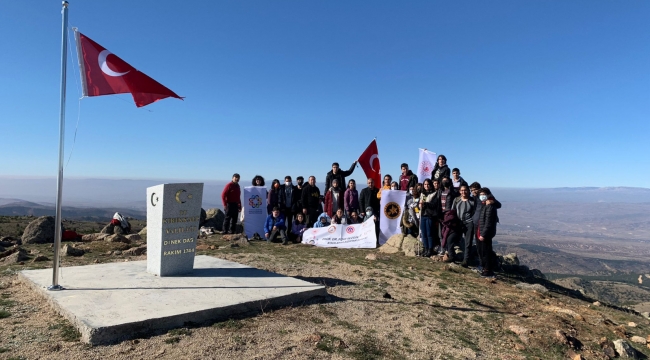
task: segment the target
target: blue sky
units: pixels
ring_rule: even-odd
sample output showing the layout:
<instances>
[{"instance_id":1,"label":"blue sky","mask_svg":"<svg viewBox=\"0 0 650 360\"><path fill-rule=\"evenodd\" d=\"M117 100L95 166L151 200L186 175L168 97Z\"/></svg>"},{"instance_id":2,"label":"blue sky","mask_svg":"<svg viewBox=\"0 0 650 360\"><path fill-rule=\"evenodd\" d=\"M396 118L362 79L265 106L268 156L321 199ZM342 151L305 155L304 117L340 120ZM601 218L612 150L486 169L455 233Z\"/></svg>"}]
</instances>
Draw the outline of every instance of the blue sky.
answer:
<instances>
[{"instance_id":1,"label":"blue sky","mask_svg":"<svg viewBox=\"0 0 650 360\"><path fill-rule=\"evenodd\" d=\"M69 59L66 141L66 162L70 153L77 118L80 122L74 151L65 172L65 177L142 178L209 180L228 178L238 171L247 183L257 172L268 178L316 175L321 182L334 160L348 167L376 136L383 172L398 175L400 162L416 165L419 147L447 155L450 167L460 167L464 179L493 187L625 186L650 187L647 143L650 125L650 2L646 1L248 1L70 1L70 25L187 99L166 99L138 110L128 94L79 100L77 60ZM61 1L5 2L0 17L0 80L2 176L57 176ZM364 178L362 168L357 168L352 178Z\"/></svg>"}]
</instances>

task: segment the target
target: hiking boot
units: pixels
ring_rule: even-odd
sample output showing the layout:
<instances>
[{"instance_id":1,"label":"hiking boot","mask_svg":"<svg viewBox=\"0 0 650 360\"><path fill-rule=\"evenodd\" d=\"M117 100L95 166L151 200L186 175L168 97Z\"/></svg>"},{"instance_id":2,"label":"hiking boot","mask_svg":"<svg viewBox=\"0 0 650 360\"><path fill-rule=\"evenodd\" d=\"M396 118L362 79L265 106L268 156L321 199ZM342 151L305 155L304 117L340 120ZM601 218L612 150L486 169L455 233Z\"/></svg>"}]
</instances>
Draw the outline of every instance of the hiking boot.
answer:
<instances>
[{"instance_id":1,"label":"hiking boot","mask_svg":"<svg viewBox=\"0 0 650 360\"><path fill-rule=\"evenodd\" d=\"M288 245L288 242L286 238L285 237L282 241L282 245Z\"/></svg>"},{"instance_id":2,"label":"hiking boot","mask_svg":"<svg viewBox=\"0 0 650 360\"><path fill-rule=\"evenodd\" d=\"M468 264L467 261L463 260L460 265L461 266L465 268L468 268Z\"/></svg>"}]
</instances>

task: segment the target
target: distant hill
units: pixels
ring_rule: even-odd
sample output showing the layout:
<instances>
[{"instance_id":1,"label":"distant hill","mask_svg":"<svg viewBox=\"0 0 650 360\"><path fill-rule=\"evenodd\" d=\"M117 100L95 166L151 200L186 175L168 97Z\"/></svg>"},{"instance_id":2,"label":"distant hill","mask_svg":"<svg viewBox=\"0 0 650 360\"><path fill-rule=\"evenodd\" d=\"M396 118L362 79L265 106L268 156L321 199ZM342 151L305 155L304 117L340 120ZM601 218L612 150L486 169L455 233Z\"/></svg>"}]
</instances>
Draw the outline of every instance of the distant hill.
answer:
<instances>
[{"instance_id":1,"label":"distant hill","mask_svg":"<svg viewBox=\"0 0 650 360\"><path fill-rule=\"evenodd\" d=\"M120 212L122 215L138 219L146 219L146 211L133 209L117 208L108 208L76 207L62 206L62 217L68 219L72 219L92 221L96 220L100 221L104 221L112 218L115 212ZM46 205L24 201L18 201L8 204L0 205L0 216L22 216L29 215L38 217L40 216L55 215L55 205Z\"/></svg>"}]
</instances>

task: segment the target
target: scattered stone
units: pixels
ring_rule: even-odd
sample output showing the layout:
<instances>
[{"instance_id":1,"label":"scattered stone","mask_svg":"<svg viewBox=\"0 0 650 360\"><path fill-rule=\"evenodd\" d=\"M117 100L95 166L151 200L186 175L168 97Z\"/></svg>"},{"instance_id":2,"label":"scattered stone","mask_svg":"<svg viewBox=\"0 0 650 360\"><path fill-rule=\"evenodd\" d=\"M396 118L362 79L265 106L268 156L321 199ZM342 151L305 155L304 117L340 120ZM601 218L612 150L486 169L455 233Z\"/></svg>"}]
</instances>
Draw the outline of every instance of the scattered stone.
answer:
<instances>
[{"instance_id":1,"label":"scattered stone","mask_svg":"<svg viewBox=\"0 0 650 360\"><path fill-rule=\"evenodd\" d=\"M211 208L206 211L206 218L201 226L212 227L219 231L223 231L223 223L225 219L225 215L221 209L215 208Z\"/></svg>"},{"instance_id":2,"label":"scattered stone","mask_svg":"<svg viewBox=\"0 0 650 360\"><path fill-rule=\"evenodd\" d=\"M628 325L628 327L635 327L637 326L636 323L632 322L629 322Z\"/></svg>"},{"instance_id":3,"label":"scattered stone","mask_svg":"<svg viewBox=\"0 0 650 360\"><path fill-rule=\"evenodd\" d=\"M404 255L414 257L423 252L423 246L421 242L411 235L408 235L404 237L400 248L404 251Z\"/></svg>"},{"instance_id":4,"label":"scattered stone","mask_svg":"<svg viewBox=\"0 0 650 360\"><path fill-rule=\"evenodd\" d=\"M110 235L103 233L95 233L91 234L87 234L82 236L82 242L87 242L100 241L105 239L105 238Z\"/></svg>"},{"instance_id":5,"label":"scattered stone","mask_svg":"<svg viewBox=\"0 0 650 360\"><path fill-rule=\"evenodd\" d=\"M321 335L317 334L318 333L314 333L310 335L304 340L306 341L314 343L317 343L322 340L322 339Z\"/></svg>"},{"instance_id":6,"label":"scattered stone","mask_svg":"<svg viewBox=\"0 0 650 360\"><path fill-rule=\"evenodd\" d=\"M574 351L570 349L567 353L568 357L573 360L583 360L582 356Z\"/></svg>"},{"instance_id":7,"label":"scattered stone","mask_svg":"<svg viewBox=\"0 0 650 360\"><path fill-rule=\"evenodd\" d=\"M141 236L146 236L147 234L147 227L144 227L138 234Z\"/></svg>"},{"instance_id":8,"label":"scattered stone","mask_svg":"<svg viewBox=\"0 0 650 360\"><path fill-rule=\"evenodd\" d=\"M114 255L122 255L122 251L120 250L116 250L111 253Z\"/></svg>"},{"instance_id":9,"label":"scattered stone","mask_svg":"<svg viewBox=\"0 0 650 360\"><path fill-rule=\"evenodd\" d=\"M520 282L515 285L516 288L527 290L532 290L536 291L540 293L547 293L548 289L542 285L540 284L531 284Z\"/></svg>"},{"instance_id":10,"label":"scattered stone","mask_svg":"<svg viewBox=\"0 0 650 360\"><path fill-rule=\"evenodd\" d=\"M522 344L518 343L517 342L514 346L515 349L519 351L523 351L527 348Z\"/></svg>"},{"instance_id":11,"label":"scattered stone","mask_svg":"<svg viewBox=\"0 0 650 360\"><path fill-rule=\"evenodd\" d=\"M22 242L25 244L53 243L55 235L54 231L55 229L55 221L54 217L50 216L43 216L36 219L29 223L24 232L22 236Z\"/></svg>"},{"instance_id":12,"label":"scattered stone","mask_svg":"<svg viewBox=\"0 0 650 360\"><path fill-rule=\"evenodd\" d=\"M22 245L22 240L18 238L16 238L9 236L5 236L0 238L0 246L5 247L10 247L16 245Z\"/></svg>"},{"instance_id":13,"label":"scattered stone","mask_svg":"<svg viewBox=\"0 0 650 360\"><path fill-rule=\"evenodd\" d=\"M642 316L647 319L650 320L650 312L642 312L641 315Z\"/></svg>"},{"instance_id":14,"label":"scattered stone","mask_svg":"<svg viewBox=\"0 0 650 360\"><path fill-rule=\"evenodd\" d=\"M548 306L544 307L544 310L551 312L560 313L566 314L571 316L575 319L577 320L584 321L584 319L581 315L574 311L570 309L562 308L555 306Z\"/></svg>"},{"instance_id":15,"label":"scattered stone","mask_svg":"<svg viewBox=\"0 0 650 360\"><path fill-rule=\"evenodd\" d=\"M125 236L128 240L133 241L137 241L142 240L142 237L138 234L130 234Z\"/></svg>"},{"instance_id":16,"label":"scattered stone","mask_svg":"<svg viewBox=\"0 0 650 360\"><path fill-rule=\"evenodd\" d=\"M383 298L388 299L392 299L392 296L387 292L386 291L383 295Z\"/></svg>"},{"instance_id":17,"label":"scattered stone","mask_svg":"<svg viewBox=\"0 0 650 360\"><path fill-rule=\"evenodd\" d=\"M37 262L50 261L50 259L43 255L37 255L33 260L33 262Z\"/></svg>"},{"instance_id":18,"label":"scattered stone","mask_svg":"<svg viewBox=\"0 0 650 360\"><path fill-rule=\"evenodd\" d=\"M524 327L517 325L511 325L510 327L509 325L509 330L513 332L518 335L527 335L533 332L533 331Z\"/></svg>"},{"instance_id":19,"label":"scattered stone","mask_svg":"<svg viewBox=\"0 0 650 360\"><path fill-rule=\"evenodd\" d=\"M619 356L623 358L627 358L638 359L636 352L636 350L624 340L619 339L619 340L614 341L615 350L619 355Z\"/></svg>"},{"instance_id":20,"label":"scattered stone","mask_svg":"<svg viewBox=\"0 0 650 360\"><path fill-rule=\"evenodd\" d=\"M367 255L366 255L365 259L368 260L377 260L377 255L375 253L371 253Z\"/></svg>"},{"instance_id":21,"label":"scattered stone","mask_svg":"<svg viewBox=\"0 0 650 360\"><path fill-rule=\"evenodd\" d=\"M206 244L200 244L202 245L197 245L196 248L197 251L208 250L209 248L210 247Z\"/></svg>"},{"instance_id":22,"label":"scattered stone","mask_svg":"<svg viewBox=\"0 0 650 360\"><path fill-rule=\"evenodd\" d=\"M107 236L105 239L105 241L110 242L119 242L127 244L130 244L130 240L128 239L124 236L118 234L114 234L114 235Z\"/></svg>"},{"instance_id":23,"label":"scattered stone","mask_svg":"<svg viewBox=\"0 0 650 360\"><path fill-rule=\"evenodd\" d=\"M633 342L641 344L647 344L647 340L644 338L640 336L633 336L629 339Z\"/></svg>"},{"instance_id":24,"label":"scattered stone","mask_svg":"<svg viewBox=\"0 0 650 360\"><path fill-rule=\"evenodd\" d=\"M379 247L379 251L383 253L393 254L401 251L401 249L402 243L404 239L404 235L402 234L397 234L392 236L391 236L386 243Z\"/></svg>"},{"instance_id":25,"label":"scattered stone","mask_svg":"<svg viewBox=\"0 0 650 360\"><path fill-rule=\"evenodd\" d=\"M598 301L596 301L592 304L595 306L601 306L601 303Z\"/></svg>"},{"instance_id":26,"label":"scattered stone","mask_svg":"<svg viewBox=\"0 0 650 360\"><path fill-rule=\"evenodd\" d=\"M614 349L608 346L607 346L603 348L603 353L610 359L612 359L616 357L616 353Z\"/></svg>"},{"instance_id":27,"label":"scattered stone","mask_svg":"<svg viewBox=\"0 0 650 360\"><path fill-rule=\"evenodd\" d=\"M511 254L504 255L503 258L503 264L514 266L512 265L518 266L521 264L520 263L516 253L509 253Z\"/></svg>"},{"instance_id":28,"label":"scattered stone","mask_svg":"<svg viewBox=\"0 0 650 360\"><path fill-rule=\"evenodd\" d=\"M216 246L212 245L210 245L209 248L211 250L215 250L216 248Z\"/></svg>"},{"instance_id":29,"label":"scattered stone","mask_svg":"<svg viewBox=\"0 0 650 360\"><path fill-rule=\"evenodd\" d=\"M555 336L559 343L564 344L568 344L569 342L567 338L567 336L565 332L561 330L556 330L555 332Z\"/></svg>"},{"instance_id":30,"label":"scattered stone","mask_svg":"<svg viewBox=\"0 0 650 360\"><path fill-rule=\"evenodd\" d=\"M624 326L623 325L619 325L614 328L613 331L616 335L618 337L622 339L626 339L628 334Z\"/></svg>"},{"instance_id":31,"label":"scattered stone","mask_svg":"<svg viewBox=\"0 0 650 360\"><path fill-rule=\"evenodd\" d=\"M74 257L82 256L85 254L85 250L76 248L69 244L67 244L63 246L62 251L62 255L65 256L76 256Z\"/></svg>"},{"instance_id":32,"label":"scattered stone","mask_svg":"<svg viewBox=\"0 0 650 360\"><path fill-rule=\"evenodd\" d=\"M147 246L145 245L137 247L134 248L131 248L122 252L123 255L135 256L139 256L145 254L147 250Z\"/></svg>"},{"instance_id":33,"label":"scattered stone","mask_svg":"<svg viewBox=\"0 0 650 360\"><path fill-rule=\"evenodd\" d=\"M516 316L525 318L529 317L527 315L521 312L520 312L516 314Z\"/></svg>"},{"instance_id":34,"label":"scattered stone","mask_svg":"<svg viewBox=\"0 0 650 360\"><path fill-rule=\"evenodd\" d=\"M115 233L114 232L115 225L109 223L109 224L104 227L100 232L102 233L111 235Z\"/></svg>"},{"instance_id":35,"label":"scattered stone","mask_svg":"<svg viewBox=\"0 0 650 360\"><path fill-rule=\"evenodd\" d=\"M244 235L240 234L226 234L228 235L223 235L222 238L223 240L236 242L243 238L246 239L246 238Z\"/></svg>"},{"instance_id":36,"label":"scattered stone","mask_svg":"<svg viewBox=\"0 0 650 360\"><path fill-rule=\"evenodd\" d=\"M9 255L3 258L2 261L10 264L19 263L23 262L29 259L29 257L27 251L21 248L16 248L11 250L9 250L13 252Z\"/></svg>"}]
</instances>

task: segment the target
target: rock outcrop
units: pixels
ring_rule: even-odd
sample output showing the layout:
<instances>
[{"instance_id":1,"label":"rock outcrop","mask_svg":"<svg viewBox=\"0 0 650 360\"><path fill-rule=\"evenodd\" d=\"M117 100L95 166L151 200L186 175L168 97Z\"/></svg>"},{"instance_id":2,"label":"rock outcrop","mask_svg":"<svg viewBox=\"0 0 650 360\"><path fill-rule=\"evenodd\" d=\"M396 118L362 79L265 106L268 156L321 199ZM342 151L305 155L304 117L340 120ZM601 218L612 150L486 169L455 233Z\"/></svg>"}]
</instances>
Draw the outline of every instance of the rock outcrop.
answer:
<instances>
[{"instance_id":1,"label":"rock outcrop","mask_svg":"<svg viewBox=\"0 0 650 360\"><path fill-rule=\"evenodd\" d=\"M379 247L379 251L383 253L393 254L394 253L403 252L407 256L416 256L421 253L422 253L423 249L422 245L420 241L414 237L410 235L398 234L391 236L385 244Z\"/></svg>"},{"instance_id":2,"label":"rock outcrop","mask_svg":"<svg viewBox=\"0 0 650 360\"><path fill-rule=\"evenodd\" d=\"M219 231L223 231L223 223L225 219L225 215L221 209L215 208L211 208L206 211L206 218L201 226L212 227Z\"/></svg>"},{"instance_id":3,"label":"rock outcrop","mask_svg":"<svg viewBox=\"0 0 650 360\"><path fill-rule=\"evenodd\" d=\"M24 232L22 236L22 242L25 244L53 243L55 235L55 221L54 217L50 216L44 216L36 219L29 223Z\"/></svg>"}]
</instances>

